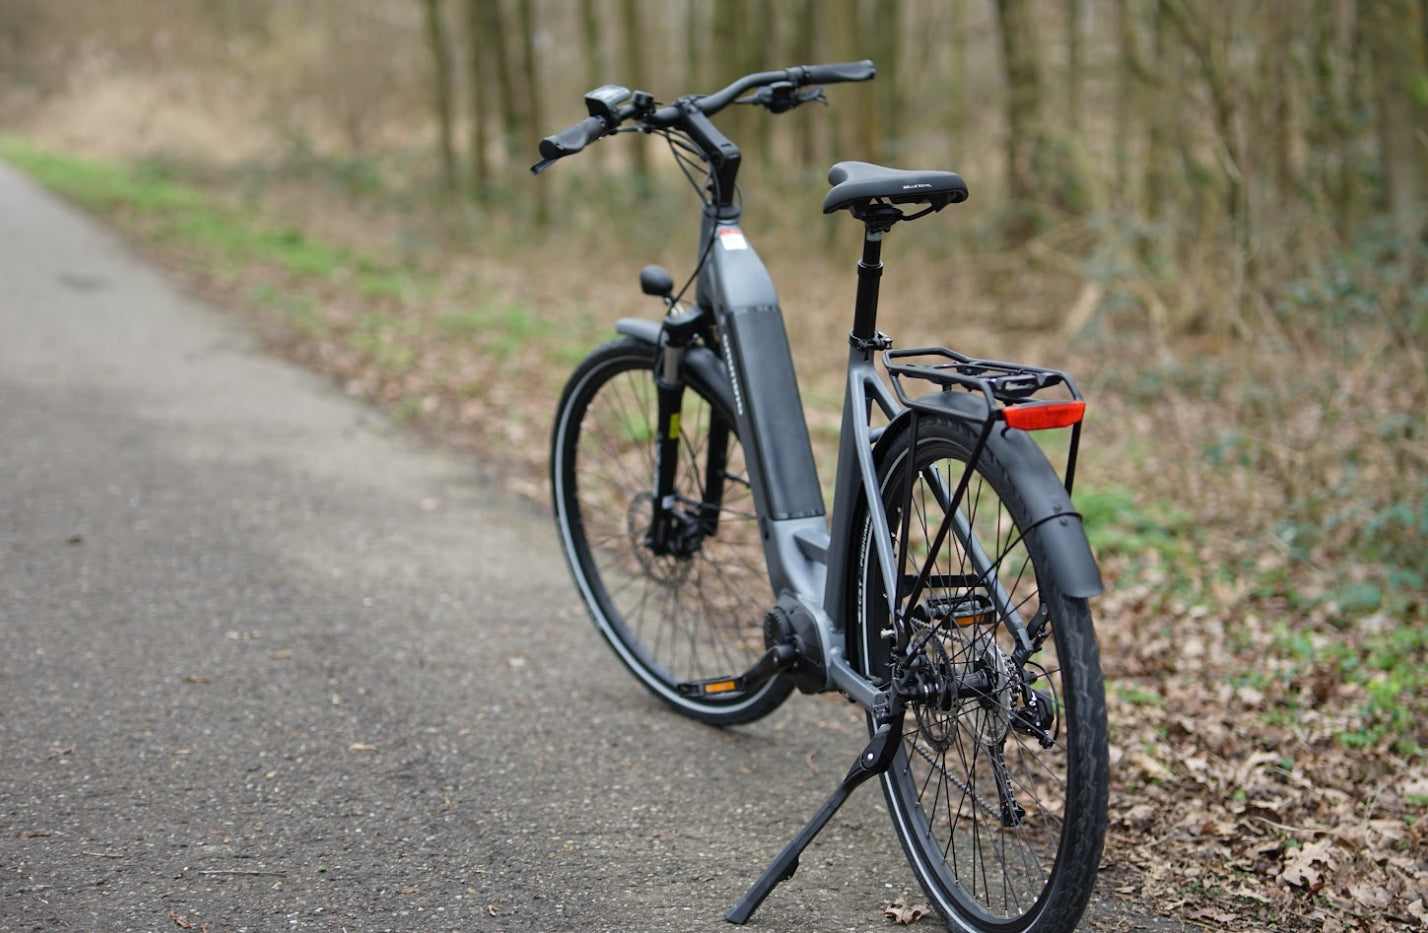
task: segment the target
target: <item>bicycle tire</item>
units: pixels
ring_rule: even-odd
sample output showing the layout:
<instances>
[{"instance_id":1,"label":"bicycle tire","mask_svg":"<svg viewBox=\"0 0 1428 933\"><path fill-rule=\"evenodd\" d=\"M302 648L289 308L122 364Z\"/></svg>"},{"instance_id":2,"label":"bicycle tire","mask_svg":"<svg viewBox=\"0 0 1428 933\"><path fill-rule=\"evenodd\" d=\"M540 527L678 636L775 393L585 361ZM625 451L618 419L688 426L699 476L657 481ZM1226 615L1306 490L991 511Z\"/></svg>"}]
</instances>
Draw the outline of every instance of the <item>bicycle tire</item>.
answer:
<instances>
[{"instance_id":1,"label":"bicycle tire","mask_svg":"<svg viewBox=\"0 0 1428 933\"><path fill-rule=\"evenodd\" d=\"M982 672L986 682L980 695L909 701L901 747L881 782L897 834L919 883L950 929L966 931L1069 931L1075 928L1094 887L1105 835L1109 760L1104 688L1087 600L1067 596L1057 588L1025 504L1033 485L1003 462L1025 462L1025 449L1012 459L1008 444L1035 444L1026 434L993 432L976 464L958 509L966 520L962 532L948 534L932 567L940 578L924 592L919 632L910 640L929 668L961 676ZM921 416L914 450L910 429L890 434L877 450L878 479L897 550L905 503L910 502L907 567L893 579L904 581L925 562L948 501L937 489L957 488L981 427L955 418ZM889 685L895 651L887 622L888 608L865 503L860 502L861 541L852 548L856 654L870 678ZM1011 660L1015 642L1006 624L1012 612L1029 621L1045 611L1051 634L1025 665ZM1033 450L1039 468L1055 476L1042 454ZM909 500L906 493L908 476L917 477ZM1020 670L1037 675L1031 684Z\"/></svg>"},{"instance_id":2,"label":"bicycle tire","mask_svg":"<svg viewBox=\"0 0 1428 933\"><path fill-rule=\"evenodd\" d=\"M728 725L758 720L782 703L794 688L789 678L779 676L743 696L688 696L679 691L678 684L744 673L765 651L763 621L773 599L733 413L708 389L692 382L684 393L677 492L682 509L704 508L709 449L724 437L727 455L717 528L689 557L656 556L644 543L651 503L657 404L654 381L655 347L644 341L624 337L594 350L573 372L560 399L552 435L551 474L556 522L566 561L593 622L619 658L647 689L680 713L706 723Z\"/></svg>"}]
</instances>

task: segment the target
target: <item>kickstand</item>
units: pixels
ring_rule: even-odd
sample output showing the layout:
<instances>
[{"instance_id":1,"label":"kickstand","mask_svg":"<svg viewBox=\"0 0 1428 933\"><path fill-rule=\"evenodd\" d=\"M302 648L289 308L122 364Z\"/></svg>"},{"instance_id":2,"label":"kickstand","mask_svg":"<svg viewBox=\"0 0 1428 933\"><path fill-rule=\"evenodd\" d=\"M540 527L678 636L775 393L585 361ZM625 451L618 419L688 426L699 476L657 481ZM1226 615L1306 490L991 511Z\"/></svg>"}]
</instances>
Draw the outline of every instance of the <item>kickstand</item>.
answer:
<instances>
[{"instance_id":1,"label":"kickstand","mask_svg":"<svg viewBox=\"0 0 1428 933\"><path fill-rule=\"evenodd\" d=\"M782 851L725 917L728 922L741 925L747 921L776 886L794 875L798 867L800 855L849 797L853 790L869 779L887 770L900 746L902 734L902 712L899 704L895 715L878 715L879 727L839 785L814 817Z\"/></svg>"}]
</instances>

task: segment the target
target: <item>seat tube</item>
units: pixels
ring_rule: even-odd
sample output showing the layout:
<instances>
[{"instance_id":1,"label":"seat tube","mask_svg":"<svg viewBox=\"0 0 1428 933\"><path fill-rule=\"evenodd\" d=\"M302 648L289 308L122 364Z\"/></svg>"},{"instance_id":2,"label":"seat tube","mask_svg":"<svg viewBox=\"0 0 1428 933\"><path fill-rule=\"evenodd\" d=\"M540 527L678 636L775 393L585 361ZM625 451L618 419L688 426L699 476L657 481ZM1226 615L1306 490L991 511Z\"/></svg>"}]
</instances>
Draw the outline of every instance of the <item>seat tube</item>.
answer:
<instances>
[{"instance_id":1,"label":"seat tube","mask_svg":"<svg viewBox=\"0 0 1428 933\"><path fill-rule=\"evenodd\" d=\"M860 494L874 495L876 491L866 485L873 469L869 421L874 400L869 393L876 391L877 375L873 362L874 351L891 346L891 340L877 331L877 315L882 271L881 252L882 240L892 220L884 224L865 219L866 226L862 256L858 264L853 327L849 334L848 378L845 391L834 492L833 524L829 555L831 573L838 574L846 570L851 552L853 535L859 532L852 525L853 505ZM844 586L830 586L825 593L825 609L836 625L851 626ZM880 563L890 557L879 543ZM869 509L876 504L869 500Z\"/></svg>"}]
</instances>

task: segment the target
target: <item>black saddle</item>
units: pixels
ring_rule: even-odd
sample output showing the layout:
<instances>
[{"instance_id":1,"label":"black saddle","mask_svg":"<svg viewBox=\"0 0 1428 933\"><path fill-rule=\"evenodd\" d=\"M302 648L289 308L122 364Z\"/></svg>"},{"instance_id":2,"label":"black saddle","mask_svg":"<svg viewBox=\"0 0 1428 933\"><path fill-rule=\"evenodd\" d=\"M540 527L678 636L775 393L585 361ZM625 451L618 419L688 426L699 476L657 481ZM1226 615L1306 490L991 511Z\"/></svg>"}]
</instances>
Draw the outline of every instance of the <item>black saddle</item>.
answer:
<instances>
[{"instance_id":1,"label":"black saddle","mask_svg":"<svg viewBox=\"0 0 1428 933\"><path fill-rule=\"evenodd\" d=\"M963 179L956 172L925 170L901 170L858 161L845 161L834 164L827 179L833 186L825 198L823 209L824 214L851 208L856 216L879 200L892 204L928 204L932 210L939 210L948 204L962 202L968 198L968 189Z\"/></svg>"}]
</instances>

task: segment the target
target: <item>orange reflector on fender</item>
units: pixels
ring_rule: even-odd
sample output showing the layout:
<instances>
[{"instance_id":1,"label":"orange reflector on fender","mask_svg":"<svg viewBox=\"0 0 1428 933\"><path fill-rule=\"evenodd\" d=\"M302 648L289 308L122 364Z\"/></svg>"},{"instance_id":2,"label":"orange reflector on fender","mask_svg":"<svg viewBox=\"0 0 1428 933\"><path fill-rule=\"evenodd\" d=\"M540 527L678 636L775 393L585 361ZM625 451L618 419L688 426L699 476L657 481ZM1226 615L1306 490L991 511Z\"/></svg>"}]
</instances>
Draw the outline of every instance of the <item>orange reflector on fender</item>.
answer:
<instances>
[{"instance_id":1,"label":"orange reflector on fender","mask_svg":"<svg viewBox=\"0 0 1428 933\"><path fill-rule=\"evenodd\" d=\"M1085 402L1080 400L1063 402L1037 403L1008 406L1001 411L1009 427L1029 431L1042 430L1067 427L1079 423L1084 416Z\"/></svg>"}]
</instances>

